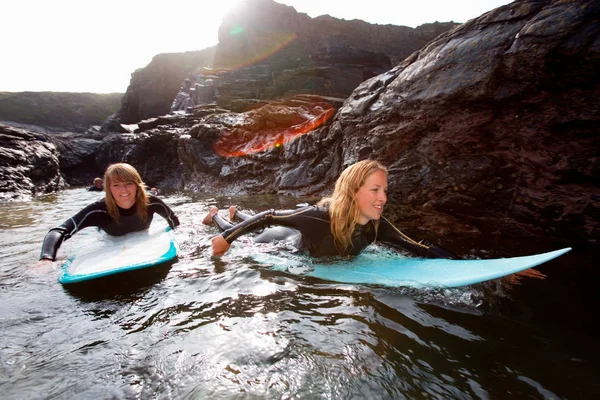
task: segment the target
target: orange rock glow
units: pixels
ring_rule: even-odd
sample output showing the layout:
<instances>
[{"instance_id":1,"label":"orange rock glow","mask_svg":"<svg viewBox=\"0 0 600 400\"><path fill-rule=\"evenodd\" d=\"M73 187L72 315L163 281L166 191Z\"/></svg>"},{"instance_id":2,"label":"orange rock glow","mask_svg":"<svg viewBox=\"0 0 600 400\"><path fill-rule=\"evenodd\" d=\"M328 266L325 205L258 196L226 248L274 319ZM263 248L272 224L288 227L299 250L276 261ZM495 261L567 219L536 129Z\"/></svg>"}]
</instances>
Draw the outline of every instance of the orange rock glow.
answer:
<instances>
[{"instance_id":1,"label":"orange rock glow","mask_svg":"<svg viewBox=\"0 0 600 400\"><path fill-rule=\"evenodd\" d=\"M318 128L328 121L335 113L333 106L325 102L306 104L296 106L270 104L246 113L244 122L229 131L222 133L213 146L215 153L223 157L238 157L262 152L279 147L301 136Z\"/></svg>"}]
</instances>

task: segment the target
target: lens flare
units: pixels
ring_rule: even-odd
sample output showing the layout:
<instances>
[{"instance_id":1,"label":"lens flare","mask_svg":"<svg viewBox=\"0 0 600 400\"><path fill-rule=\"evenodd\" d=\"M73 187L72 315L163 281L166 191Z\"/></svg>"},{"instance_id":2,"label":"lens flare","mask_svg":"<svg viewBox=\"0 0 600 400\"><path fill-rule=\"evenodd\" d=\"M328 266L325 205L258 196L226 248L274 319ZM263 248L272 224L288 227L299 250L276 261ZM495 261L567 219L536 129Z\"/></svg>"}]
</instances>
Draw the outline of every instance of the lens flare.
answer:
<instances>
[{"instance_id":1,"label":"lens flare","mask_svg":"<svg viewBox=\"0 0 600 400\"><path fill-rule=\"evenodd\" d=\"M325 101L308 105L294 107L287 105L271 105L263 106L262 109L267 108L276 113L261 112L261 109L253 110L247 113L244 123L228 131L222 133L213 146L215 153L223 157L238 157L266 151L275 148L279 148L301 136L314 130L326 123L335 113L334 107ZM293 114L295 121L303 121L287 127L283 126L267 127L275 123L268 117L277 115L276 110L280 110L287 115Z\"/></svg>"},{"instance_id":2,"label":"lens flare","mask_svg":"<svg viewBox=\"0 0 600 400\"><path fill-rule=\"evenodd\" d=\"M298 36L297 33L284 33L280 32L271 34L267 37L262 37L260 41L256 42L251 41L247 42L243 40L248 37L242 34L245 32L243 27L233 27L229 34L232 36L242 36L236 40L236 45L225 45L220 49L215 59L214 70L231 71L247 67L255 64L266 59L280 51L296 40Z\"/></svg>"}]
</instances>

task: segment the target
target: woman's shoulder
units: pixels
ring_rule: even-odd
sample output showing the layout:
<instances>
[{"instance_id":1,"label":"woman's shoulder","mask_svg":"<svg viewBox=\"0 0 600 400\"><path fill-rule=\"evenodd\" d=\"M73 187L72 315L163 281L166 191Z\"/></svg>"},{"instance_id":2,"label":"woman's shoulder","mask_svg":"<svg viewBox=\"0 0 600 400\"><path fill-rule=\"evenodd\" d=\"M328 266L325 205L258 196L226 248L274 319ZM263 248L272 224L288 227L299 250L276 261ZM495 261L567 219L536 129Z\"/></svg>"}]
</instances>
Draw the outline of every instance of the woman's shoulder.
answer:
<instances>
[{"instance_id":1,"label":"woman's shoulder","mask_svg":"<svg viewBox=\"0 0 600 400\"><path fill-rule=\"evenodd\" d=\"M148 203L149 205L156 204L164 204L164 201L157 196L156 195L148 194L147 193Z\"/></svg>"},{"instance_id":2,"label":"woman's shoulder","mask_svg":"<svg viewBox=\"0 0 600 400\"><path fill-rule=\"evenodd\" d=\"M77 212L73 217L77 219L80 218L84 219L91 215L99 212L103 213L107 213L107 207L104 199L101 199L89 204Z\"/></svg>"},{"instance_id":3,"label":"woman's shoulder","mask_svg":"<svg viewBox=\"0 0 600 400\"><path fill-rule=\"evenodd\" d=\"M85 210L99 210L106 211L107 209L106 203L104 198L103 198L87 205L84 209Z\"/></svg>"},{"instance_id":4,"label":"woman's shoulder","mask_svg":"<svg viewBox=\"0 0 600 400\"><path fill-rule=\"evenodd\" d=\"M329 211L327 206L315 204L316 205L307 205L299 209L304 211L305 214L313 217L317 217L321 219L329 219Z\"/></svg>"}]
</instances>

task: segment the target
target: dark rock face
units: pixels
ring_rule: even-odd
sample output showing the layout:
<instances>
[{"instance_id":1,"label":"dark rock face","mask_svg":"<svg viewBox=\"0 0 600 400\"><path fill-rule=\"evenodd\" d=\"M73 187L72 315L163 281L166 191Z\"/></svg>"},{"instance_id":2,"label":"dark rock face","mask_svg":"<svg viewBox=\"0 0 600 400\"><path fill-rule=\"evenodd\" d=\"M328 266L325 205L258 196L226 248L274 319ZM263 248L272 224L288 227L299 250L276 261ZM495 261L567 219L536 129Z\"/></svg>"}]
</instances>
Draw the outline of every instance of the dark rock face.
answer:
<instances>
[{"instance_id":1,"label":"dark rock face","mask_svg":"<svg viewBox=\"0 0 600 400\"><path fill-rule=\"evenodd\" d=\"M136 70L133 74L127 91L123 97L120 109L116 113L106 120L102 126L102 132L125 132L119 124L132 124L145 119L166 114L170 111L171 106L183 81L191 71L206 65L211 65L214 57L214 48L208 48L203 50L178 53L159 54L144 68Z\"/></svg>"},{"instance_id":2,"label":"dark rock face","mask_svg":"<svg viewBox=\"0 0 600 400\"><path fill-rule=\"evenodd\" d=\"M268 0L250 0L243 2L226 17L219 30L219 45L214 48L180 54L163 54L156 56L148 66L134 73L120 110L104 123L102 132L125 132L120 124L132 124L142 120L167 114L171 110L185 110L189 107L218 101L219 106L242 112L244 104L254 99L265 100L293 96L297 94L313 94L345 98L364 80L384 72L441 33L457 25L453 23L426 24L416 29L390 25L373 25L360 20L346 21L326 16L313 19L304 14L299 14L291 7Z\"/></svg>"},{"instance_id":3,"label":"dark rock face","mask_svg":"<svg viewBox=\"0 0 600 400\"><path fill-rule=\"evenodd\" d=\"M153 171L173 168L163 182L210 193L240 193L275 192L297 194L323 194L331 190L334 181L344 167L362 158L377 158L389 167L390 192L386 215L407 229L422 229L443 234L490 233L560 238L569 241L597 241L599 234L599 123L600 3L593 1L523 0L492 11L441 36L391 70L363 82L341 106L335 117L295 140L263 152L226 158L216 154L214 145L232 130L244 131L252 141L266 127L287 130L307 111L301 107L291 110L276 102L243 103L255 109L242 113L222 112L212 115L190 116L192 126L155 126L142 141L150 146L150 135L170 135L171 139L155 139L159 145L147 154L169 153L169 158ZM104 152L119 151L126 146L120 143ZM297 115L284 118L275 115L290 112ZM272 108L267 113L254 110L267 106ZM132 158L139 150L130 143ZM139 167L151 166L140 158ZM280 121L273 127L268 127L271 120Z\"/></svg>"},{"instance_id":4,"label":"dark rock face","mask_svg":"<svg viewBox=\"0 0 600 400\"><path fill-rule=\"evenodd\" d=\"M600 3L592 1L521 1L496 9L442 36L389 72L367 81L358 88L340 111L328 135L338 137L344 165L369 156L378 159L390 167L390 209L404 222L404 226L449 232L478 232L559 237L569 240L597 240L599 236L598 218L600 206L599 119L600 24L598 20Z\"/></svg>"},{"instance_id":5,"label":"dark rock face","mask_svg":"<svg viewBox=\"0 0 600 400\"><path fill-rule=\"evenodd\" d=\"M238 66L246 64L250 60L259 61L266 53L270 53L284 64L287 60L282 54L294 55L300 58L321 53L327 49L338 49L352 48L362 51L387 55L394 65L403 60L415 51L420 49L432 39L458 25L454 23L439 23L425 24L416 28L401 26L372 24L359 20L346 21L326 15L312 19L303 13L298 13L293 7L280 4L270 0L249 0L242 2L226 16L219 30L219 42L215 62L219 66Z\"/></svg>"},{"instance_id":6,"label":"dark rock face","mask_svg":"<svg viewBox=\"0 0 600 400\"><path fill-rule=\"evenodd\" d=\"M59 154L59 162L60 170L66 182L70 185L91 185L94 177L102 177L104 171L106 166L101 167L96 160L96 153L101 144L104 139L105 135L98 132L97 129L91 128L84 134L65 132L52 135L48 138L56 147Z\"/></svg>"},{"instance_id":7,"label":"dark rock face","mask_svg":"<svg viewBox=\"0 0 600 400\"><path fill-rule=\"evenodd\" d=\"M61 128L51 127L43 127L34 125L10 122L3 125L7 126L33 136L40 140L47 141L53 144L56 149L59 162L60 173L64 180L65 184L72 185L90 185L95 177L102 176L107 165L101 166L96 162L96 152L104 138L105 134L100 133L97 126L92 127L82 133L77 132L65 131ZM0 125L3 124L0 120Z\"/></svg>"},{"instance_id":8,"label":"dark rock face","mask_svg":"<svg viewBox=\"0 0 600 400\"><path fill-rule=\"evenodd\" d=\"M0 93L0 123L13 128L17 131L51 143L55 146L61 173L65 184L76 185L90 185L94 176L101 176L104 170L97 165L95 152L104 137L95 125L100 124L111 114L117 110L123 94L68 93L54 92L30 92L8 93ZM15 177L15 181L8 186L15 189L19 193L42 193L62 186L48 186L42 178L40 188L31 188L27 180L22 181ZM31 168L30 154L25 153L25 168Z\"/></svg>"},{"instance_id":9,"label":"dark rock face","mask_svg":"<svg viewBox=\"0 0 600 400\"><path fill-rule=\"evenodd\" d=\"M0 200L21 199L42 193L52 192L64 187L64 182L60 174L59 167L58 154L55 147L44 134L36 134L20 129L0 124Z\"/></svg>"},{"instance_id":10,"label":"dark rock face","mask_svg":"<svg viewBox=\"0 0 600 400\"><path fill-rule=\"evenodd\" d=\"M331 179L335 179L335 171L324 171L317 164L324 158L328 159L337 155L322 156L319 146L325 143L313 141L320 135L326 134L326 127L337 109L343 104L343 99L306 95L301 95L285 100L272 100L252 105L253 109L245 113L237 113L214 106L198 106L185 115L172 115L148 120L140 123L134 133L109 134L97 151L99 164L108 166L111 162L127 162L137 167L147 184L163 188L190 189L206 193L234 194L249 193L301 193L308 188L313 191L320 187L323 173ZM316 173L303 174L303 168L314 166ZM239 145L245 141L245 154L238 154L244 151ZM220 156L228 151L237 155ZM268 150L254 151L258 148Z\"/></svg>"}]
</instances>

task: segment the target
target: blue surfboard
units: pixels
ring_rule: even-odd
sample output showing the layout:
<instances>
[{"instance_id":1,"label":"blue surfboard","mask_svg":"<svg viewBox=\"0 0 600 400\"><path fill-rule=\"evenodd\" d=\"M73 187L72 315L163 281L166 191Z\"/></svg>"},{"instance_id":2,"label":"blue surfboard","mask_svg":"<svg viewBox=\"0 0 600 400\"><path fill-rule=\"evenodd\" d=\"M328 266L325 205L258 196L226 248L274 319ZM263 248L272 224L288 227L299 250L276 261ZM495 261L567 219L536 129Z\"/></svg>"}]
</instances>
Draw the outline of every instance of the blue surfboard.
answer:
<instances>
[{"instance_id":1,"label":"blue surfboard","mask_svg":"<svg viewBox=\"0 0 600 400\"><path fill-rule=\"evenodd\" d=\"M131 233L118 237L102 234L100 239L93 243L84 245L67 258L59 271L58 279L61 284L68 284L86 281L120 273L152 267L174 259L177 255L178 251L173 232L170 227L158 226L154 224L148 230Z\"/></svg>"},{"instance_id":2,"label":"blue surfboard","mask_svg":"<svg viewBox=\"0 0 600 400\"><path fill-rule=\"evenodd\" d=\"M395 287L411 287L415 288L434 287L459 287L483 282L516 273L539 265L562 255L571 250L571 248L566 248L555 251L527 256L485 260L479 259L465 260L428 259L406 257L388 252L364 252L350 260L328 263L299 262L299 258L276 256L265 253L258 254L251 256L261 264L267 265L272 269L309 276L340 283L363 284L371 284Z\"/></svg>"}]
</instances>

